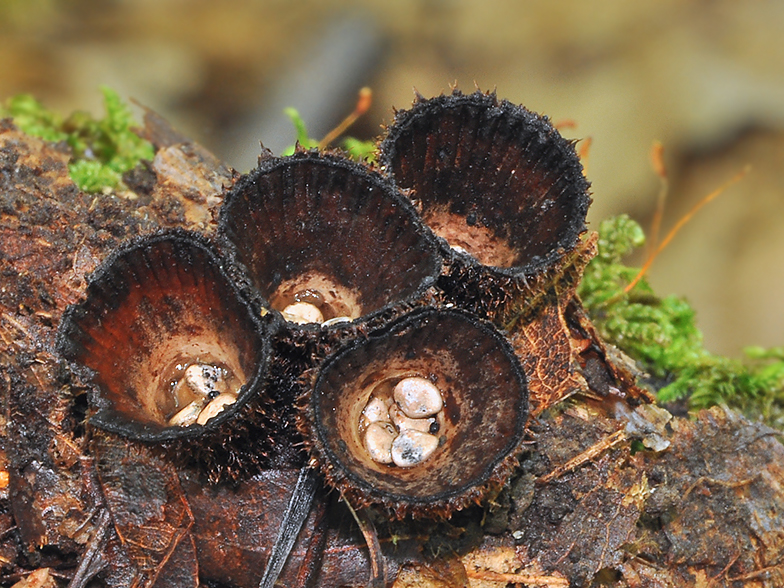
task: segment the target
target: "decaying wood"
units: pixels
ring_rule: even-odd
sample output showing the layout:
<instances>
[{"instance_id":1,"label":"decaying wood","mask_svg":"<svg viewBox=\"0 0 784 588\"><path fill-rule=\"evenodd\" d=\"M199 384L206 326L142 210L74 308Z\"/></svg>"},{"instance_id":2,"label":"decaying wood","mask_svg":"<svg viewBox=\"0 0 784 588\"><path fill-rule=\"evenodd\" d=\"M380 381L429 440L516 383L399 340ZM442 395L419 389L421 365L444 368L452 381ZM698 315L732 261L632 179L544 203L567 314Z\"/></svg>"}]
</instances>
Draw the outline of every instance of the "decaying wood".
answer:
<instances>
[{"instance_id":1,"label":"decaying wood","mask_svg":"<svg viewBox=\"0 0 784 588\"><path fill-rule=\"evenodd\" d=\"M149 113L145 133L158 147L156 158L128 176L128 192L97 195L82 194L67 177L68 150L22 134L7 121L0 123L0 361L2 400L0 451L0 584L25 586L157 586L257 586L298 469L271 470L233 486L212 486L192 472L179 470L155 452L85 426L85 389L54 352L54 334L64 309L84 296L85 278L122 240L168 227L184 227L211 235L223 188L236 180L236 174ZM689 419L665 417L647 404L651 399L596 334L573 292L596 244L590 238L553 280L537 308L527 308L504 322L529 377L534 417L529 423L530 441L520 455L520 466L508 484L485 504L458 513L449 520L392 523L381 513L371 513L390 582L397 586L497 588L509 585L655 587L784 586L784 449L771 430L718 407ZM339 498L322 488L280 580L285 586L364 586L372 572L365 539Z\"/></svg>"}]
</instances>

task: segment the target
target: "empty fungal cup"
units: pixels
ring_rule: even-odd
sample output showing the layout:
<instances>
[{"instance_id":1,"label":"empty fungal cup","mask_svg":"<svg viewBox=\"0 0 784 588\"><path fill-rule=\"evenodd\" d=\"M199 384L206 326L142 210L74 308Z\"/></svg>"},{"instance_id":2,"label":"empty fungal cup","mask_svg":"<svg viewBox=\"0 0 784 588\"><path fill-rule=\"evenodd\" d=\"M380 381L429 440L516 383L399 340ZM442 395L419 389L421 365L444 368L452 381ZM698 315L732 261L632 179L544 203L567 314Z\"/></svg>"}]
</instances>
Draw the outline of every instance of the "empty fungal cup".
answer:
<instances>
[{"instance_id":1,"label":"empty fungal cup","mask_svg":"<svg viewBox=\"0 0 784 588\"><path fill-rule=\"evenodd\" d=\"M267 368L269 345L261 325L222 268L222 263L207 241L186 231L174 231L139 239L113 253L90 278L85 301L67 309L58 332L58 347L62 355L78 366L90 368L94 388L92 399L96 411L90 421L96 426L139 440L160 440L192 435L224 422L259 386Z\"/></svg>"},{"instance_id":2,"label":"empty fungal cup","mask_svg":"<svg viewBox=\"0 0 784 588\"><path fill-rule=\"evenodd\" d=\"M416 102L410 110L398 112L381 145L381 163L400 188L411 190L411 197L420 203L423 218L435 233L446 241L455 255L472 258L507 276L531 275L555 262L564 252L574 248L585 227L585 219L589 203L588 186L572 142L565 140L546 118L505 101L498 101L493 94L476 93L465 96L457 91L451 95Z\"/></svg>"},{"instance_id":3,"label":"empty fungal cup","mask_svg":"<svg viewBox=\"0 0 784 588\"><path fill-rule=\"evenodd\" d=\"M427 309L411 313L328 358L318 374L303 419L308 441L328 481L358 505L381 503L398 515L431 516L444 515L481 497L491 483L503 481L522 438L529 409L525 377L519 363L506 340L491 324L462 312Z\"/></svg>"},{"instance_id":4,"label":"empty fungal cup","mask_svg":"<svg viewBox=\"0 0 784 588\"><path fill-rule=\"evenodd\" d=\"M309 152L300 152L288 158L270 158L236 184L227 195L221 211L220 228L237 261L245 267L252 285L291 323L317 323L331 325L366 317L394 304L418 299L435 281L442 267L436 239L420 221L410 203L398 194L387 180L363 165L333 156Z\"/></svg>"}]
</instances>

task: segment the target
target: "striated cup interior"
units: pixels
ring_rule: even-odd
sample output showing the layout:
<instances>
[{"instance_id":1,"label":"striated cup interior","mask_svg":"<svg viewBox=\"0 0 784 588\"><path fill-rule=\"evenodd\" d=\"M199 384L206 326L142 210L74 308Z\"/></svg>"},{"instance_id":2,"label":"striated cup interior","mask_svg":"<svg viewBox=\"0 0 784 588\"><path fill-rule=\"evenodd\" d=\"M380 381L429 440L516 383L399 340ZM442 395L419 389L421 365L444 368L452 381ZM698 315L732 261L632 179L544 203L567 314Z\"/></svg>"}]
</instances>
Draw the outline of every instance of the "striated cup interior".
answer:
<instances>
[{"instance_id":1,"label":"striated cup interior","mask_svg":"<svg viewBox=\"0 0 784 588\"><path fill-rule=\"evenodd\" d=\"M328 359L318 375L311 398L310 415L327 468L339 472L334 477L346 477L354 495L361 493L364 501L424 505L458 496L488 481L497 465L506 459L521 441L528 408L525 376L507 342L490 324L460 312L428 309L410 314L381 331L359 341ZM374 391L388 387L407 376L418 376L430 380L441 392L445 406L438 418L438 448L428 459L413 467L399 467L373 461L364 446L359 425L363 410Z\"/></svg>"},{"instance_id":2,"label":"striated cup interior","mask_svg":"<svg viewBox=\"0 0 784 588\"><path fill-rule=\"evenodd\" d=\"M484 265L497 267L503 274L532 273L556 260L564 250L572 250L585 226L585 218L590 201L587 182L573 144L562 137L546 118L505 101L498 101L494 95L477 92L470 95L457 93L417 102L410 110L399 112L381 145L381 162L399 187L410 190L411 197L420 204L424 221L455 250L469 255Z\"/></svg>"},{"instance_id":3,"label":"striated cup interior","mask_svg":"<svg viewBox=\"0 0 784 588\"><path fill-rule=\"evenodd\" d=\"M266 159L228 193L221 212L220 227L238 262L246 268L250 281L275 310L282 311L289 305L300 300L312 301L321 309L324 320L345 316L352 320L374 313L392 304L415 299L434 283L440 271L441 265L437 242L432 234L419 220L412 206L396 192L386 179L362 165L341 158L309 152L300 152L291 157Z\"/></svg>"},{"instance_id":4,"label":"striated cup interior","mask_svg":"<svg viewBox=\"0 0 784 588\"><path fill-rule=\"evenodd\" d=\"M221 261L206 241L190 233L176 231L140 239L118 251L105 261L91 278L85 302L69 309L58 332L58 346L66 358L91 370L96 412L90 421L97 426L140 439L160 439L198 433L202 426L171 426L168 421L193 398L193 391L180 382L189 365L207 366L222 375L221 388L236 397L238 401L206 424L211 427L223 422L252 394L264 376L270 351L262 327L222 269Z\"/></svg>"}]
</instances>

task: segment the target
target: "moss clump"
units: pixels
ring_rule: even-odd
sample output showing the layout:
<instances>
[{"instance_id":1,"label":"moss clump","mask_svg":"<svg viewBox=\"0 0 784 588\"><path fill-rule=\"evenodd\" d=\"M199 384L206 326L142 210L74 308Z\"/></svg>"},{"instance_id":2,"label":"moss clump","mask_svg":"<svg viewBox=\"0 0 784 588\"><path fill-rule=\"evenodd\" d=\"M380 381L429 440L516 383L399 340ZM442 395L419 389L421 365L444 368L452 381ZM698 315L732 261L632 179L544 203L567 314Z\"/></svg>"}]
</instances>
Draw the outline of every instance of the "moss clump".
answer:
<instances>
[{"instance_id":1,"label":"moss clump","mask_svg":"<svg viewBox=\"0 0 784 588\"><path fill-rule=\"evenodd\" d=\"M357 161L362 161L375 162L377 147L375 141L364 141L351 137L346 137L341 144L343 148L351 158Z\"/></svg>"},{"instance_id":2,"label":"moss clump","mask_svg":"<svg viewBox=\"0 0 784 588\"><path fill-rule=\"evenodd\" d=\"M683 299L673 296L658 298L644 278L628 294L623 291L640 269L624 265L622 260L625 255L644 244L645 236L640 226L624 215L600 223L599 254L587 267L579 292L585 306L602 336L639 361L656 380L665 384L657 391L659 401L666 402L687 398L692 409L704 408L723 403L739 409L753 417L761 417L773 426L782 427L784 423L784 348L768 349L748 348L743 361L712 354L704 348L702 335L696 325L694 310Z\"/></svg>"},{"instance_id":3,"label":"moss clump","mask_svg":"<svg viewBox=\"0 0 784 588\"><path fill-rule=\"evenodd\" d=\"M283 111L289 118L294 126L296 135L296 143L303 148L308 149L317 148L319 142L309 136L306 125L300 114L296 109L289 107ZM291 144L280 154L284 156L288 156L294 153L296 146Z\"/></svg>"},{"instance_id":4,"label":"moss clump","mask_svg":"<svg viewBox=\"0 0 784 588\"><path fill-rule=\"evenodd\" d=\"M93 192L122 187L122 174L137 166L142 159L151 160L155 153L152 145L135 134L131 129L137 125L128 107L113 90L105 87L102 89L106 114L103 119L95 119L85 112L76 112L65 118L46 109L30 95L20 95L10 98L0 109L0 116L13 118L15 124L24 132L54 142L65 141L74 153L68 167L72 178L82 191Z\"/></svg>"},{"instance_id":5,"label":"moss clump","mask_svg":"<svg viewBox=\"0 0 784 588\"><path fill-rule=\"evenodd\" d=\"M357 161L362 161L375 162L376 152L376 145L374 141L364 141L351 137L345 137L341 143L341 147L347 154L351 158ZM319 141L309 137L305 123L298 111L293 108L287 108L283 111L290 119L295 128L297 145L307 149L319 148L320 143ZM295 150L295 145L289 145L280 155L287 156L293 154Z\"/></svg>"}]
</instances>

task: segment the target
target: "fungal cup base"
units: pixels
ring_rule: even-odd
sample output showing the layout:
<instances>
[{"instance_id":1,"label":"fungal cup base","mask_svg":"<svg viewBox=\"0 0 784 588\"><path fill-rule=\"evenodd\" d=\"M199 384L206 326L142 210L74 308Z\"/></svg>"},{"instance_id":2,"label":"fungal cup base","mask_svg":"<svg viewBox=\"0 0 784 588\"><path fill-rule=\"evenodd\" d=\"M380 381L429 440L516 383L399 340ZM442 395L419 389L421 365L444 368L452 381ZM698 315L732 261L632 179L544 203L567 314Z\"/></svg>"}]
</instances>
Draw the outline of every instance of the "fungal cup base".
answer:
<instances>
[{"instance_id":1,"label":"fungal cup base","mask_svg":"<svg viewBox=\"0 0 784 588\"><path fill-rule=\"evenodd\" d=\"M328 277L315 272L307 272L281 284L270 297L270 304L275 310L282 311L291 304L298 302L307 302L317 307L320 311L325 321L339 317L346 317L353 320L363 315L362 307L358 300L357 292L332 280Z\"/></svg>"},{"instance_id":2,"label":"fungal cup base","mask_svg":"<svg viewBox=\"0 0 784 588\"><path fill-rule=\"evenodd\" d=\"M477 223L471 224L467 222L466 217L439 210L426 212L423 218L437 236L444 238L451 247L459 247L485 265L505 268L515 266L517 262L517 253L509 247L506 241L498 237L489 229L481 226Z\"/></svg>"}]
</instances>

